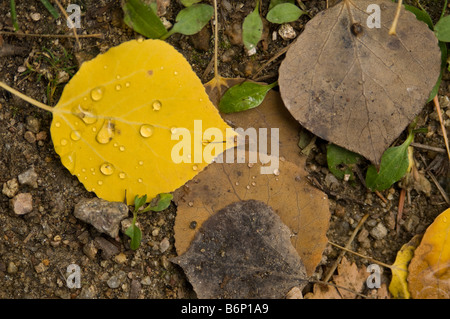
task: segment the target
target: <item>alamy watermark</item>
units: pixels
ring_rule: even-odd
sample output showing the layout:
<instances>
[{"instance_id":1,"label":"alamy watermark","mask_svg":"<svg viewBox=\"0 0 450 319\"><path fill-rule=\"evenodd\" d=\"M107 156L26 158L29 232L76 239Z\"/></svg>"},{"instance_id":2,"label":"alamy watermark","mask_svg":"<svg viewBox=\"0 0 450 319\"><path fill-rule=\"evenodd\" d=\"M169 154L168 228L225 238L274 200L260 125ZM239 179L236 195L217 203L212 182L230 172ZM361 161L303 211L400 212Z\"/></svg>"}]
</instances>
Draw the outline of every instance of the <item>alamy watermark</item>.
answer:
<instances>
[{"instance_id":1,"label":"alamy watermark","mask_svg":"<svg viewBox=\"0 0 450 319\"><path fill-rule=\"evenodd\" d=\"M248 162L253 164L259 161L262 165L260 169L260 174L272 174L279 169L279 128L270 128L270 144L269 143L269 132L267 128L249 128L245 129L239 128L235 129L227 128L224 137L222 132L219 128L211 127L203 131L202 126L202 120L194 120L194 124L193 135L188 128L177 128L172 129L171 140L180 140L172 147L171 154L172 161L176 164L183 163L200 163L204 162L231 163L246 163L246 147L248 144ZM268 153L268 146L270 145L270 156ZM236 148L236 157L234 152Z\"/></svg>"}]
</instances>

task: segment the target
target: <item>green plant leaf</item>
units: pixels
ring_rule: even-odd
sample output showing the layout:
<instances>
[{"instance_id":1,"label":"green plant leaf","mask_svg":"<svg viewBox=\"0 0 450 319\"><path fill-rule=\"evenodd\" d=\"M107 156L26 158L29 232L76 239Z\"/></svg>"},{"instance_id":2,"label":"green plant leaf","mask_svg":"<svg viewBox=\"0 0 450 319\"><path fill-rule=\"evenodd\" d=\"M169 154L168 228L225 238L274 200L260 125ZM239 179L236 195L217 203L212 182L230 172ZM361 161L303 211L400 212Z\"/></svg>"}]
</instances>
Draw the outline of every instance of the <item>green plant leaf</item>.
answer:
<instances>
[{"instance_id":1,"label":"green plant leaf","mask_svg":"<svg viewBox=\"0 0 450 319\"><path fill-rule=\"evenodd\" d=\"M147 37L147 38L156 39L160 38L167 33L167 31L159 18L152 9L151 7L146 5L139 0L126 0L122 7L124 12L124 22L131 28L137 32Z\"/></svg>"},{"instance_id":2,"label":"green plant leaf","mask_svg":"<svg viewBox=\"0 0 450 319\"><path fill-rule=\"evenodd\" d=\"M408 154L408 147L414 139L414 133L411 132L404 143L399 146L388 148L382 155L379 172L372 164L368 169L366 175L366 186L373 191L376 190L380 191L388 188L403 177L407 171L409 165Z\"/></svg>"},{"instance_id":3,"label":"green plant leaf","mask_svg":"<svg viewBox=\"0 0 450 319\"><path fill-rule=\"evenodd\" d=\"M149 210L157 212L162 211L168 208L170 204L172 199L173 199L173 195L168 193L162 193L164 194L159 194L159 199L156 205L157 206L148 206L142 211L144 212L151 211Z\"/></svg>"},{"instance_id":4,"label":"green plant leaf","mask_svg":"<svg viewBox=\"0 0 450 319\"><path fill-rule=\"evenodd\" d=\"M446 42L450 42L450 16L446 16L446 17L441 18L436 24L434 28L435 34L439 41Z\"/></svg>"},{"instance_id":5,"label":"green plant leaf","mask_svg":"<svg viewBox=\"0 0 450 319\"><path fill-rule=\"evenodd\" d=\"M220 101L219 106L219 110L224 113L230 113L244 111L259 106L263 101L268 91L277 85L277 81L269 85L265 85L252 82L244 82L234 86L227 90Z\"/></svg>"},{"instance_id":6,"label":"green plant leaf","mask_svg":"<svg viewBox=\"0 0 450 319\"><path fill-rule=\"evenodd\" d=\"M350 180L354 179L353 171L352 171L351 167L357 163L361 157L361 156L357 154L340 147L334 144L329 144L327 147L327 159L328 167L331 173L340 179L344 179L345 175L350 174Z\"/></svg>"},{"instance_id":7,"label":"green plant leaf","mask_svg":"<svg viewBox=\"0 0 450 319\"><path fill-rule=\"evenodd\" d=\"M262 20L259 14L259 3L258 1L255 8L244 20L242 28L242 33L243 41L245 48L249 51L255 49L262 36L263 24Z\"/></svg>"},{"instance_id":8,"label":"green plant leaf","mask_svg":"<svg viewBox=\"0 0 450 319\"><path fill-rule=\"evenodd\" d=\"M277 5L271 9L268 13L266 17L267 20L272 23L281 24L295 21L302 15L306 13L295 5L290 3L283 3Z\"/></svg>"},{"instance_id":9,"label":"green plant leaf","mask_svg":"<svg viewBox=\"0 0 450 319\"><path fill-rule=\"evenodd\" d=\"M176 18L176 23L168 33L160 39L165 39L171 35L175 33L180 33L186 35L192 35L198 32L209 22L212 17L214 13L214 9L212 6L205 4L195 4L186 8L185 8L179 12Z\"/></svg>"},{"instance_id":10,"label":"green plant leaf","mask_svg":"<svg viewBox=\"0 0 450 319\"><path fill-rule=\"evenodd\" d=\"M40 0L41 2L46 8L53 17L54 19L58 19L60 16L58 11L52 6L48 0Z\"/></svg>"},{"instance_id":11,"label":"green plant leaf","mask_svg":"<svg viewBox=\"0 0 450 319\"><path fill-rule=\"evenodd\" d=\"M139 197L139 195L136 195L134 201L135 211L136 211L146 203L147 199L147 195L143 195L142 197Z\"/></svg>"},{"instance_id":12,"label":"green plant leaf","mask_svg":"<svg viewBox=\"0 0 450 319\"><path fill-rule=\"evenodd\" d=\"M413 13L419 21L425 22L429 27L432 30L434 30L434 27L433 22L430 16L425 10L409 5L405 4L404 6L406 10L407 10Z\"/></svg>"},{"instance_id":13,"label":"green plant leaf","mask_svg":"<svg viewBox=\"0 0 450 319\"><path fill-rule=\"evenodd\" d=\"M131 249L135 250L139 248L142 237L142 233L140 229L133 223L130 227L129 226L125 232L125 234L131 238L130 247Z\"/></svg>"},{"instance_id":14,"label":"green plant leaf","mask_svg":"<svg viewBox=\"0 0 450 319\"><path fill-rule=\"evenodd\" d=\"M181 3L186 7L188 7L192 5L200 2L202 0L180 0Z\"/></svg>"},{"instance_id":15,"label":"green plant leaf","mask_svg":"<svg viewBox=\"0 0 450 319\"><path fill-rule=\"evenodd\" d=\"M295 0L271 0L269 6L268 10L270 11L272 8L279 4L286 3L288 3L295 4Z\"/></svg>"},{"instance_id":16,"label":"green plant leaf","mask_svg":"<svg viewBox=\"0 0 450 319\"><path fill-rule=\"evenodd\" d=\"M18 23L17 19L16 8L15 0L10 0L10 4L11 16L12 23L15 31L18 31L19 29Z\"/></svg>"}]
</instances>

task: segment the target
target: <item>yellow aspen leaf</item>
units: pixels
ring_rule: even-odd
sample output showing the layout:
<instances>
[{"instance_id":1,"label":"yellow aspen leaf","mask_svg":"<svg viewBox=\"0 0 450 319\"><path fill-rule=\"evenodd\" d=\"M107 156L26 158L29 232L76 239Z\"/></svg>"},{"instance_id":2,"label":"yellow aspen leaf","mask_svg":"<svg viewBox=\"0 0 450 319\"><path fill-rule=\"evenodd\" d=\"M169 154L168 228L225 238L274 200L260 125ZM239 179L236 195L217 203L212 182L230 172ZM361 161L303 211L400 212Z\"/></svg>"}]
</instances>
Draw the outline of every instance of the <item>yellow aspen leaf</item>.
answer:
<instances>
[{"instance_id":1,"label":"yellow aspen leaf","mask_svg":"<svg viewBox=\"0 0 450 319\"><path fill-rule=\"evenodd\" d=\"M437 217L433 223L428 227L422 239L420 244L415 251L414 255L408 268L409 273L407 277L412 298L417 299L446 299L450 298L450 209L447 209Z\"/></svg>"},{"instance_id":2,"label":"yellow aspen leaf","mask_svg":"<svg viewBox=\"0 0 450 319\"><path fill-rule=\"evenodd\" d=\"M187 61L175 48L162 40L141 40L127 41L83 64L78 72L65 87L60 100L53 110L53 119L50 130L55 149L65 167L83 183L87 190L95 192L98 197L111 201L123 201L126 196L127 203L131 205L135 196L146 194L149 200L161 193L172 192L192 178L211 162L215 154L203 154L204 147L203 136L206 130L211 128L216 142L224 149L233 146L235 134L221 118L217 110L209 99L201 82Z\"/></svg>"},{"instance_id":3,"label":"yellow aspen leaf","mask_svg":"<svg viewBox=\"0 0 450 319\"><path fill-rule=\"evenodd\" d=\"M390 268L392 273L392 277L391 282L389 286L389 290L393 297L397 299L407 299L411 298L410 291L409 293L408 286L407 278L408 272L408 266L414 254L414 251L419 244L421 237L420 235L415 235L408 243L404 244L398 252L394 264Z\"/></svg>"}]
</instances>

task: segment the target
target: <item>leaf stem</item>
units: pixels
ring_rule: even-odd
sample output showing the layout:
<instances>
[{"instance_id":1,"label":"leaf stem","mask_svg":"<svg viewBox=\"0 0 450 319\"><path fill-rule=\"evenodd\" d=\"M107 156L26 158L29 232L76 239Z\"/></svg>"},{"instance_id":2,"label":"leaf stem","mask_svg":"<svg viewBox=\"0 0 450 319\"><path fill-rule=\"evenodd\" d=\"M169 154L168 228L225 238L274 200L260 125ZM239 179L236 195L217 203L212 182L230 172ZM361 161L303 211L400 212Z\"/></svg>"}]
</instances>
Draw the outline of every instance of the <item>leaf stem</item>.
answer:
<instances>
[{"instance_id":1,"label":"leaf stem","mask_svg":"<svg viewBox=\"0 0 450 319\"><path fill-rule=\"evenodd\" d=\"M389 31L389 35L396 35L396 29L398 22L401 10L402 4L402 0L399 0L398 3L397 8L393 22Z\"/></svg>"},{"instance_id":2,"label":"leaf stem","mask_svg":"<svg viewBox=\"0 0 450 319\"><path fill-rule=\"evenodd\" d=\"M53 113L55 110L51 107L38 101L31 98L20 92L5 84L4 82L0 81L0 87L1 87L7 91L19 97L29 103L37 107L50 112Z\"/></svg>"}]
</instances>

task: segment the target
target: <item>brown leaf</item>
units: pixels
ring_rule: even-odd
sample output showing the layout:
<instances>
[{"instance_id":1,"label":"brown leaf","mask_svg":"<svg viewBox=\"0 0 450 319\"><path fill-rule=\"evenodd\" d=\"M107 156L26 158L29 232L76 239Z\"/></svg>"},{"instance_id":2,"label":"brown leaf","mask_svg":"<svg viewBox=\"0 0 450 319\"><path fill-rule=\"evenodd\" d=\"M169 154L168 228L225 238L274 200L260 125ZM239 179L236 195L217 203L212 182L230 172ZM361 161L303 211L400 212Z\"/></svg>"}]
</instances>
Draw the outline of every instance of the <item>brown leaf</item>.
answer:
<instances>
[{"instance_id":1,"label":"brown leaf","mask_svg":"<svg viewBox=\"0 0 450 319\"><path fill-rule=\"evenodd\" d=\"M213 163L183 187L174 192L174 200L178 207L174 228L175 234L175 246L179 255L186 251L202 223L221 209L235 201L254 199L262 201L271 207L291 230L292 234L291 240L306 268L308 275L312 274L321 259L322 253L327 243L326 233L329 227L329 221L330 215L327 196L309 184L306 179L306 172L300 167L288 161L279 161L279 170L272 174L261 174L260 170L262 166L259 162L252 164L246 163L237 163L236 158L233 163ZM249 158L250 153L246 151L246 158ZM300 163L304 165L304 157Z\"/></svg>"},{"instance_id":2,"label":"brown leaf","mask_svg":"<svg viewBox=\"0 0 450 319\"><path fill-rule=\"evenodd\" d=\"M279 82L281 95L286 106L295 118L306 128L322 138L364 156L375 164L379 164L382 153L385 151L423 108L440 73L440 52L437 39L425 23L418 21L413 14L402 8L397 28L397 35L387 35L398 4L385 0L376 2L380 7L381 28L368 28L367 23L370 13L365 12L370 5L375 3L371 0L344 0L335 6L316 15L306 26L304 31L288 51L279 71Z\"/></svg>"},{"instance_id":3,"label":"brown leaf","mask_svg":"<svg viewBox=\"0 0 450 319\"><path fill-rule=\"evenodd\" d=\"M290 230L282 222L272 209L262 202L250 200L230 204L205 221L186 253L171 260L183 268L199 298L283 298L292 287L297 286L303 287L307 283L305 269L296 251L290 241Z\"/></svg>"}]
</instances>

